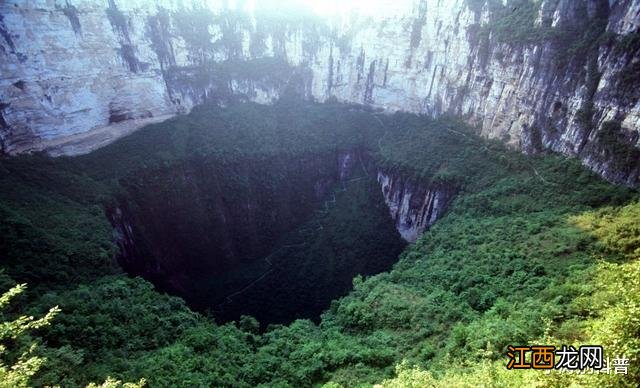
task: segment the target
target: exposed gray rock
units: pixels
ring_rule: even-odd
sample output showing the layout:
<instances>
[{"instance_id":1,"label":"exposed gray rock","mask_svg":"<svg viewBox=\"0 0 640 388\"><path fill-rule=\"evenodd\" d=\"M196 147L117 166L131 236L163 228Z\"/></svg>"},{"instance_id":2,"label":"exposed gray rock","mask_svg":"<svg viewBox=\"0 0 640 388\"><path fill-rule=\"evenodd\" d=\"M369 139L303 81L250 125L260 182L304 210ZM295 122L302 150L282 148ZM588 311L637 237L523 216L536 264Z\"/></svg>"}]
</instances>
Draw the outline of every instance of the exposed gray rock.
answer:
<instances>
[{"instance_id":1,"label":"exposed gray rock","mask_svg":"<svg viewBox=\"0 0 640 388\"><path fill-rule=\"evenodd\" d=\"M495 1L469 0L418 0L410 7L376 19L355 16L337 20L308 16L293 18L258 9L248 13L222 8L221 2L116 0L12 1L0 3L0 139L4 152L13 153L55 148L58 153L86 152L150 121L189 111L194 105L206 102L222 103L232 97L268 103L290 90L321 101L334 96L340 101L368 104L390 112L400 110L438 115L452 114L465 116L485 136L499 139L528 153L548 149L582 159L587 166L612 181L637 187L640 182L640 0L545 0L529 15L536 25L512 35L493 28L496 18L522 11Z\"/></svg>"},{"instance_id":2,"label":"exposed gray rock","mask_svg":"<svg viewBox=\"0 0 640 388\"><path fill-rule=\"evenodd\" d=\"M412 243L416 241L420 235L437 221L444 214L455 194L455 190L451 187L441 186L428 187L399 174L379 171L377 179L390 212L391 217L395 221L397 230L405 240Z\"/></svg>"}]
</instances>

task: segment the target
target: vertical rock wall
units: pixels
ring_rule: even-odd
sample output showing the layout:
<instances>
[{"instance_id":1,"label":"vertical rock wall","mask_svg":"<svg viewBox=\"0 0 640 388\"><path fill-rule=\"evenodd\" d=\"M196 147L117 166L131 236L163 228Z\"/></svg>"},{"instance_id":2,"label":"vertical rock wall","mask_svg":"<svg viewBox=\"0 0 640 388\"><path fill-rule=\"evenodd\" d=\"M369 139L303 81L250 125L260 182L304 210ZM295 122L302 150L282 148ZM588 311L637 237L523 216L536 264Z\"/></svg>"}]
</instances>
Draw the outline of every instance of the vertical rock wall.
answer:
<instances>
[{"instance_id":1,"label":"vertical rock wall","mask_svg":"<svg viewBox=\"0 0 640 388\"><path fill-rule=\"evenodd\" d=\"M436 222L446 211L455 194L455 189L443 186L437 187L427 187L399 174L378 171L378 180L386 203L389 208L390 214L396 224L396 228L404 239L409 242L415 242L421 234Z\"/></svg>"},{"instance_id":2,"label":"vertical rock wall","mask_svg":"<svg viewBox=\"0 0 640 388\"><path fill-rule=\"evenodd\" d=\"M267 103L289 92L320 100L334 97L342 101L367 104L390 111L402 110L436 115L447 114L463 115L485 136L497 138L528 153L549 149L582 159L585 164L611 181L638 186L640 173L640 67L640 0L545 0L536 4L525 0L420 0L398 3L397 13L374 18L355 15L342 18L321 18L308 12L286 13L267 8L235 9L217 1L131 0L49 0L27 1L10 0L0 3L0 140L5 154L45 149L58 154L82 153L106 143L150 121L160 120L205 102L223 103L228 98L241 98Z\"/></svg>"}]
</instances>

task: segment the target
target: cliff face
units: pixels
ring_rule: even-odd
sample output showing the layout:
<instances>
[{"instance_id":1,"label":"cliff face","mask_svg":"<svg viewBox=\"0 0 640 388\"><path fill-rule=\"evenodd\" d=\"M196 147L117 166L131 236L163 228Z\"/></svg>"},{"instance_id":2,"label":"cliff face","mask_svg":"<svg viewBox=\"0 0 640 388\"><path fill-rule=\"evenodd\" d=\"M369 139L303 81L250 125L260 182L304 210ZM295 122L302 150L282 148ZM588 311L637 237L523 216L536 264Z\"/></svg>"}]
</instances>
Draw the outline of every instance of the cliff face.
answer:
<instances>
[{"instance_id":1,"label":"cliff face","mask_svg":"<svg viewBox=\"0 0 640 388\"><path fill-rule=\"evenodd\" d=\"M392 218L395 222L397 230L406 241L413 243L419 238L421 234L436 222L446 211L455 194L455 189L448 187L427 187L398 174L379 171L377 179Z\"/></svg>"},{"instance_id":2,"label":"cliff face","mask_svg":"<svg viewBox=\"0 0 640 388\"><path fill-rule=\"evenodd\" d=\"M585 164L611 181L637 186L640 182L640 66L640 0L546 0L536 4L521 0L511 0L506 6L495 0L420 0L392 15L376 19L354 16L347 19L323 19L307 13L293 16L258 8L245 12L191 1L74 1L5 1L0 6L0 72L0 136L3 152L12 153L46 149L55 154L84 153L148 122L191 110L192 106L208 101L221 102L232 96L267 103L288 91L322 100L333 97L343 101L368 104L388 111L403 110L433 115L452 114L465 116L483 135L500 139L528 153L548 149L581 158Z\"/></svg>"}]
</instances>

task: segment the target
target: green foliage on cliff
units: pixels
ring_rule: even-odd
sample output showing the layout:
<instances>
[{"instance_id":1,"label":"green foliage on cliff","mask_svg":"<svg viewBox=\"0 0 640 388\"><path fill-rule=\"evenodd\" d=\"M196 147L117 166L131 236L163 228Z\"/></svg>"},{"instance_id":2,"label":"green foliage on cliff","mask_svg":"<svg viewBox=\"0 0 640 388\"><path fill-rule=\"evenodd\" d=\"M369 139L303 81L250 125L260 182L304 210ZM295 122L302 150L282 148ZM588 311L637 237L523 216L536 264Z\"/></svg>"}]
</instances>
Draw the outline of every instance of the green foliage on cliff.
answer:
<instances>
[{"instance_id":1,"label":"green foliage on cliff","mask_svg":"<svg viewBox=\"0 0 640 388\"><path fill-rule=\"evenodd\" d=\"M294 98L270 106L251 103L234 103L223 109L211 106L196 107L189 115L177 117L158 124L150 125L109 146L75 159L89 175L102 181L119 178L138 170L168 166L201 156L212 157L224 164L241 163L248 159L264 161L279 156L298 156L352 148L365 143L382 132L380 123L363 109L336 104L305 103Z\"/></svg>"},{"instance_id":2,"label":"green foliage on cliff","mask_svg":"<svg viewBox=\"0 0 640 388\"><path fill-rule=\"evenodd\" d=\"M548 155L524 156L476 137L460 122L444 119L435 121L412 115L386 116L338 105L276 105L270 108L251 104L204 110L144 130L85 157L55 159L39 156L1 159L0 189L0 252L6 273L18 282L29 281L32 289L15 308L42 317L51 306L60 305L61 312L49 327L34 332L42 341L37 356L48 359L30 381L35 385L78 386L112 377L126 382L146 378L150 386L302 386L409 385L461 386L523 384L565 386L571 383L634 386L638 379L640 315L638 201L637 193L604 182L574 161ZM403 253L391 272L353 279L354 291L332 303L318 324L302 319L287 325L273 325L260 333L258 323L249 316L223 326L189 309L182 300L158 292L143 279L125 277L112 262L111 230L100 208L121 179L162 166L176 166L184 159L207 154L226 162L261 161L281 154L296 156L356 144L368 147L383 168L429 183L452 185L460 191L448 214ZM607 357L625 355L631 359L630 375L597 377L506 371L505 346L531 344L603 344ZM339 247L348 245L348 237L358 238L357 228L336 229L340 233L315 236ZM341 212L326 215L333 223L358 210L342 202ZM2 292L14 285L7 276L0 276ZM318 248L318 257L331 259Z\"/></svg>"},{"instance_id":3,"label":"green foliage on cliff","mask_svg":"<svg viewBox=\"0 0 640 388\"><path fill-rule=\"evenodd\" d=\"M287 38L294 34L301 33L303 56L306 61L312 61L319 50L322 38L328 38L331 34L331 30L327 22L320 17L309 8L300 3L288 2L288 10L278 7L274 7L269 4L256 3L256 25L255 32L250 42L250 51L254 57L259 57L265 54L266 48L265 39L270 36L273 47L273 53L276 57L287 58L286 48Z\"/></svg>"},{"instance_id":4,"label":"green foliage on cliff","mask_svg":"<svg viewBox=\"0 0 640 388\"><path fill-rule=\"evenodd\" d=\"M616 97L620 99L624 104L629 104L638 98L638 90L632 86L638 81L640 72L640 63L634 59L640 49L640 31L636 31L621 35L616 35L610 36L610 42L613 47L612 54L618 57L623 64L623 66L617 74L615 78L615 88L614 92Z\"/></svg>"},{"instance_id":5,"label":"green foliage on cliff","mask_svg":"<svg viewBox=\"0 0 640 388\"><path fill-rule=\"evenodd\" d=\"M549 43L553 51L553 62L557 68L566 68L568 64L573 63L572 71L580 70L587 61L597 56L599 47L610 39L610 33L606 32L608 20L609 6L606 2L600 1L589 4L585 2L576 2L569 11L575 14L572 22L565 21L556 26L552 26L552 16L549 10L545 12L542 7L544 2L537 0L509 0L504 3L499 1L486 1L467 0L468 7L476 13L480 12L486 3L490 21L480 26L476 25L471 30L472 34L477 34L476 39L484 45L483 50L488 50L488 41L517 47ZM486 51L482 55L489 55ZM546 6L552 7L553 3Z\"/></svg>"},{"instance_id":6,"label":"green foliage on cliff","mask_svg":"<svg viewBox=\"0 0 640 388\"><path fill-rule=\"evenodd\" d=\"M111 273L116 269L111 259L115 251L110 239L112 235L111 227L105 218L101 203L107 192L104 185L73 169L73 163L37 155L0 159L0 248L2 263L8 275L30 284L32 289L48 288L82 279L91 279Z\"/></svg>"},{"instance_id":7,"label":"green foliage on cliff","mask_svg":"<svg viewBox=\"0 0 640 388\"><path fill-rule=\"evenodd\" d=\"M640 160L640 150L627 140L627 136L633 136L630 134L625 134L625 130L622 129L620 122L612 121L605 121L602 125L596 136L597 143L602 149L605 158L612 160L613 165L616 170L623 171L633 165L634 161Z\"/></svg>"},{"instance_id":8,"label":"green foliage on cliff","mask_svg":"<svg viewBox=\"0 0 640 388\"><path fill-rule=\"evenodd\" d=\"M302 68L292 66L286 60L276 57L265 57L245 60L234 57L223 61L207 61L196 66L172 67L166 70L166 78L178 89L189 88L203 94L205 101L220 99L225 100L237 100L239 95L244 95L248 98L252 99L257 97L255 89L267 90L277 90L279 94L286 94L295 86L300 85L300 78L304 76L304 72Z\"/></svg>"},{"instance_id":9,"label":"green foliage on cliff","mask_svg":"<svg viewBox=\"0 0 640 388\"><path fill-rule=\"evenodd\" d=\"M485 27L495 40L500 43L519 44L537 43L549 37L552 31L544 27L536 26L535 23L540 6L539 1L529 0L508 0L504 6L501 2L490 2L491 23Z\"/></svg>"},{"instance_id":10,"label":"green foliage on cliff","mask_svg":"<svg viewBox=\"0 0 640 388\"><path fill-rule=\"evenodd\" d=\"M214 46L209 28L213 21L214 17L213 13L209 8L203 7L198 7L190 9L182 9L172 14L178 32L187 44L190 49L191 59L197 63L203 63L210 58L208 57Z\"/></svg>"},{"instance_id":11,"label":"green foliage on cliff","mask_svg":"<svg viewBox=\"0 0 640 388\"><path fill-rule=\"evenodd\" d=\"M376 143L376 154L380 164L387 169L397 171L403 174L413 176L421 182L435 184L448 184L456 187L482 179L489 179L493 173L500 171L504 164L521 163L514 155L506 152L504 145L484 140L475 135L470 128L458 120L450 119L435 120L410 114L397 113L392 116L380 116L386 132Z\"/></svg>"},{"instance_id":12,"label":"green foliage on cliff","mask_svg":"<svg viewBox=\"0 0 640 388\"><path fill-rule=\"evenodd\" d=\"M446 165L456 171L468 171L462 193L446 216L402 255L394 270L355 284L355 290L330 310L325 319L358 335L391 332L399 346L395 349L409 365L401 368L399 378L386 383L402 387L414 378L423 383L431 381L437 386L478 385L492 381L497 387L522 377L529 384L545 376L504 373L506 345L537 343L589 343L600 332L590 328L599 317L609 317L606 307L591 308L584 298L598 299L596 295L603 286L597 276L600 266L597 259L618 262L620 258L611 245L595 237L575 222L576 217L591 217L592 209L607 204L623 204L630 194L600 181L582 169L576 161L550 157L526 157L509 152L496 146L488 154L472 146L467 154L454 152L436 137L445 148L441 154L425 141L413 143L400 140L396 145L390 140L380 153L400 166L405 156L411 160L413 150L424 149L420 157L427 159L433 154L439 162L427 167L427 178ZM630 222L639 206L635 203L629 207L624 218L611 218L613 233L634 253L639 231ZM632 351L612 346L609 355L614 356L637 351L636 344ZM628 315L612 318L611 328L628 321ZM616 330L630 344L636 343L625 331ZM637 265L638 256L626 258L628 265ZM640 300L635 296L629 296L631 306ZM335 379L348 386L348 380ZM414 135L404 139L421 139ZM601 383L615 384L614 380ZM635 380L627 378L629 385Z\"/></svg>"},{"instance_id":13,"label":"green foliage on cliff","mask_svg":"<svg viewBox=\"0 0 640 388\"><path fill-rule=\"evenodd\" d=\"M606 26L606 18L599 14L591 19L587 12L586 4L576 5L576 10L581 13L578 24L559 27L551 26L551 20L548 15L541 15L541 7L544 2L537 0L509 0L505 2L499 1L467 0L467 6L478 15L484 9L488 10L489 22L480 26L473 27L472 31L477 34L481 41L489 39L493 42L518 47L526 45L555 42L558 55L554 60L563 61L568 57L582 57L587 54L591 47L599 43L599 39Z\"/></svg>"}]
</instances>

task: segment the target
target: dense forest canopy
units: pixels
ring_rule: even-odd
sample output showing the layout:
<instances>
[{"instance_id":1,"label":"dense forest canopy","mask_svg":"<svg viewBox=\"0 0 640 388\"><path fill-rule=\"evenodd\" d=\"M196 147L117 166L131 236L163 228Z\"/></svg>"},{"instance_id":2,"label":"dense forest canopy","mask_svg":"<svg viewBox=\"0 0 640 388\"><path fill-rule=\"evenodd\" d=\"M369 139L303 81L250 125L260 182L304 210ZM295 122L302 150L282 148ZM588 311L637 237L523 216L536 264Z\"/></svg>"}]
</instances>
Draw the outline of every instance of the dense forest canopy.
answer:
<instances>
[{"instance_id":1,"label":"dense forest canopy","mask_svg":"<svg viewBox=\"0 0 640 388\"><path fill-rule=\"evenodd\" d=\"M373 386L503 386L517 383L562 386L572 383L635 387L640 378L637 362L640 355L640 240L638 229L640 202L636 191L608 184L573 160L551 155L526 156L476 136L460 121L444 118L436 120L412 114L385 115L360 107L334 103L320 104L283 100L270 107L243 102L226 107L201 107L191 114L151 126L87 156L54 158L39 154L0 159L0 252L2 256L1 291L13 290L1 302L3 329L18 330L21 335L1 334L0 375L7 384L79 386L107 380L115 387L123 381L147 383L151 386ZM115 259L117 249L105 211L138 178L152 171L178 166L186 160L203 157L219 167L346 148L356 145L370 157L370 164L423 183L456 187L458 194L445 217L397 257L375 259L397 261L391 270L375 275L355 276L350 293L336 298L315 322L303 318L287 324L265 325L248 315L221 324L214 311L196 312L180 298L166 294L142 278L127 275ZM371 201L382 203L381 195L361 180L344 192L334 185L335 203L323 215L306 218L316 231L295 235L313 247L291 256L291 269L309 276L308 283L341 270L347 263L371 260L378 250L358 251L360 256L331 254L325 247L336 245L341 252L384 229L376 239L388 238L396 232L379 225L372 214L387 214L383 207L370 208ZM506 346L537 343L558 345L602 344L608 357L625 356L632 360L628 375L607 374L577 375L536 371L507 371ZM15 380L10 366L26 363L25 353L35 361ZM20 320L22 316L45 317L35 325ZM320 233L314 221L325 227Z\"/></svg>"}]
</instances>

